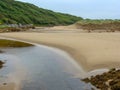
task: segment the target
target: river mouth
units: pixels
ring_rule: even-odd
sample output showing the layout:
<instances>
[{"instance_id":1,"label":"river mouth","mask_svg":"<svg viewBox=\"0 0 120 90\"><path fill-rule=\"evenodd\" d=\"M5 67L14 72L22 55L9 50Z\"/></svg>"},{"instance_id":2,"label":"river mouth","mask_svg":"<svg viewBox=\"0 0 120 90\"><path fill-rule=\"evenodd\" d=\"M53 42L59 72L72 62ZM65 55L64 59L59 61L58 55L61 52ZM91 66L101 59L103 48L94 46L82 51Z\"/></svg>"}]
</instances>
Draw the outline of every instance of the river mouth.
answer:
<instances>
[{"instance_id":1,"label":"river mouth","mask_svg":"<svg viewBox=\"0 0 120 90\"><path fill-rule=\"evenodd\" d=\"M1 48L2 51L5 51L5 53L1 53L0 55L0 59L5 60L6 60L5 67L0 70L0 77L3 77L1 78L0 79L0 85L3 86L7 85L7 84L11 83L15 84L15 88L11 90L87 90L91 90L91 88L95 88L90 84L87 84L80 80L80 78L84 76L87 73L78 65L77 64L72 58L68 56L63 52L55 49L40 45L36 45L31 47L13 48ZM10 90L8 89L0 89L1 90Z\"/></svg>"}]
</instances>

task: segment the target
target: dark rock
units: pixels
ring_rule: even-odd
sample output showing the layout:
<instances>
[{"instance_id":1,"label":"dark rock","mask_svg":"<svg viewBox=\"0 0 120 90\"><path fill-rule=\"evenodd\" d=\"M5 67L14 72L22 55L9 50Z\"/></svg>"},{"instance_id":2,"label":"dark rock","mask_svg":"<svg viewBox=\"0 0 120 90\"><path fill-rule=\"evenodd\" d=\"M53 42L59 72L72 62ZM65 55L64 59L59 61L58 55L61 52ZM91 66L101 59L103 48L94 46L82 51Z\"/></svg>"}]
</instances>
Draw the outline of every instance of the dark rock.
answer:
<instances>
[{"instance_id":1,"label":"dark rock","mask_svg":"<svg viewBox=\"0 0 120 90\"><path fill-rule=\"evenodd\" d=\"M97 88L101 90L108 90L110 88L112 90L120 90L120 72L119 68L118 70L114 68L112 70L111 68L108 72L104 72L104 73L100 75L92 76L90 78L86 78L82 80L87 83L91 83L93 85ZM106 84L107 81L108 84Z\"/></svg>"},{"instance_id":2,"label":"dark rock","mask_svg":"<svg viewBox=\"0 0 120 90\"><path fill-rule=\"evenodd\" d=\"M1 67L2 69L4 62L0 60L0 69Z\"/></svg>"},{"instance_id":3,"label":"dark rock","mask_svg":"<svg viewBox=\"0 0 120 90\"><path fill-rule=\"evenodd\" d=\"M4 52L0 50L0 53L2 53Z\"/></svg>"},{"instance_id":4,"label":"dark rock","mask_svg":"<svg viewBox=\"0 0 120 90\"><path fill-rule=\"evenodd\" d=\"M7 85L7 83L3 83L3 85Z\"/></svg>"}]
</instances>

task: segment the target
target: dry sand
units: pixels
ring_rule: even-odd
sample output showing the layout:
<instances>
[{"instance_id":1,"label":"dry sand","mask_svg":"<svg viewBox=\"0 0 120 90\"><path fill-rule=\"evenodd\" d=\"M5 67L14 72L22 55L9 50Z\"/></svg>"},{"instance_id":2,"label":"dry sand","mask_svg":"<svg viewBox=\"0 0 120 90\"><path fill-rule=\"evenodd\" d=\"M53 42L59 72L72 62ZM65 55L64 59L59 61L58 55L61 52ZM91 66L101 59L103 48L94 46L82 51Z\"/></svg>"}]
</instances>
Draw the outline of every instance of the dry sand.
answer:
<instances>
[{"instance_id":1,"label":"dry sand","mask_svg":"<svg viewBox=\"0 0 120 90\"><path fill-rule=\"evenodd\" d=\"M78 28L79 27L75 24L71 24L73 25L63 26L56 26L48 28L50 30L63 31L68 30L66 31L71 31L75 32L76 30L76 32L85 33L89 31L87 30L85 30Z\"/></svg>"},{"instance_id":2,"label":"dry sand","mask_svg":"<svg viewBox=\"0 0 120 90\"><path fill-rule=\"evenodd\" d=\"M2 33L0 34L1 36L13 38L27 41L37 43L46 45L59 48L64 50L68 52L69 54L73 56L73 57L76 61L77 62L82 65L84 69L88 71L100 68L108 68L119 67L120 65L120 33L34 33L36 32L32 33L26 32L28 33L23 32L21 33Z\"/></svg>"},{"instance_id":3,"label":"dry sand","mask_svg":"<svg viewBox=\"0 0 120 90\"><path fill-rule=\"evenodd\" d=\"M71 30L69 29L73 30L77 29L77 26L74 24L67 26L57 26L51 27L51 29L60 30L67 30L65 29Z\"/></svg>"}]
</instances>

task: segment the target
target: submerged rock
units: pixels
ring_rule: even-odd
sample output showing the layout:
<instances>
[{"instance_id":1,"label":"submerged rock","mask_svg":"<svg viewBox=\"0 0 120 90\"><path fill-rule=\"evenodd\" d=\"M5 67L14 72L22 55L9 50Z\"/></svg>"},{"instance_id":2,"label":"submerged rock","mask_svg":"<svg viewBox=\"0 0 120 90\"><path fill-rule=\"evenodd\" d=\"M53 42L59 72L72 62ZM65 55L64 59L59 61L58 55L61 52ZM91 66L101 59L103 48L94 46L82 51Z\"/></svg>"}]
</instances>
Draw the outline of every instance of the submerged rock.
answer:
<instances>
[{"instance_id":1,"label":"submerged rock","mask_svg":"<svg viewBox=\"0 0 120 90\"><path fill-rule=\"evenodd\" d=\"M0 60L0 70L3 66L4 62Z\"/></svg>"},{"instance_id":2,"label":"submerged rock","mask_svg":"<svg viewBox=\"0 0 120 90\"><path fill-rule=\"evenodd\" d=\"M4 52L0 50L0 53Z\"/></svg>"}]
</instances>

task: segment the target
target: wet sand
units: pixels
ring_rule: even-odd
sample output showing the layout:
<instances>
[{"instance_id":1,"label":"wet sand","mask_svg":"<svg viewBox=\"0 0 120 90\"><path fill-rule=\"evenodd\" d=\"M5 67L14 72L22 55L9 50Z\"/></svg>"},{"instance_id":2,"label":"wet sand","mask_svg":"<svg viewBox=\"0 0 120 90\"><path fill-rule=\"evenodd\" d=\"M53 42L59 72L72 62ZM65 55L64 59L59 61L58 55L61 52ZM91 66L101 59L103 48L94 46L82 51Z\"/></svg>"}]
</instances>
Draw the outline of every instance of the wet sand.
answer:
<instances>
[{"instance_id":1,"label":"wet sand","mask_svg":"<svg viewBox=\"0 0 120 90\"><path fill-rule=\"evenodd\" d=\"M27 41L40 44L46 45L59 48L64 50L68 52L76 61L77 62L81 65L82 65L85 70L88 71L96 69L105 68L111 68L116 67L116 68L120 66L120 33L39 33L33 32L35 33L24 32L20 32L22 33L1 33L0 36L8 37L18 39Z\"/></svg>"},{"instance_id":2,"label":"wet sand","mask_svg":"<svg viewBox=\"0 0 120 90\"><path fill-rule=\"evenodd\" d=\"M5 85L0 85L0 90L16 90L15 87L16 89L16 85L14 83L10 83Z\"/></svg>"}]
</instances>

